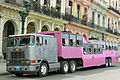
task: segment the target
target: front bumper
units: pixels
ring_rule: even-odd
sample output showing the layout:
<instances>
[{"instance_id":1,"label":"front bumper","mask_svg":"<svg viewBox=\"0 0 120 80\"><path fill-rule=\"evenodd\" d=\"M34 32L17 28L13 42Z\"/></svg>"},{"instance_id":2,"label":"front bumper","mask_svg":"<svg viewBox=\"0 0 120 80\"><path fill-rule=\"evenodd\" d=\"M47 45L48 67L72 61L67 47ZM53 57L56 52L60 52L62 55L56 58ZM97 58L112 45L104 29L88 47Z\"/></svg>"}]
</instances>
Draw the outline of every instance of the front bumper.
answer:
<instances>
[{"instance_id":1,"label":"front bumper","mask_svg":"<svg viewBox=\"0 0 120 80\"><path fill-rule=\"evenodd\" d=\"M20 66L19 65L20 69L17 69L15 68L19 66L8 66L7 65L6 70L9 72L15 74L19 73L20 74L34 74L38 72L39 70L39 65L32 65L28 66Z\"/></svg>"}]
</instances>

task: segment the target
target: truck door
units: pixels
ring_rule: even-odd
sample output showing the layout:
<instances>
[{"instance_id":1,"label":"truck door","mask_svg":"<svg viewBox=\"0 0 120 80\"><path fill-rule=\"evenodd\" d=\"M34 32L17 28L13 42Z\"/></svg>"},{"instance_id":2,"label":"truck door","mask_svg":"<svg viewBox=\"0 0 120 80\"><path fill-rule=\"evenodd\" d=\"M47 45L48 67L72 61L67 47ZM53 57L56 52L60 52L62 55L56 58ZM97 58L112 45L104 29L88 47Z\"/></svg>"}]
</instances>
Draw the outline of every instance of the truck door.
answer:
<instances>
[{"instance_id":1,"label":"truck door","mask_svg":"<svg viewBox=\"0 0 120 80\"><path fill-rule=\"evenodd\" d=\"M35 48L37 60L42 60L44 57L43 52L44 54L43 45L43 37L37 36L36 39L36 47Z\"/></svg>"},{"instance_id":2,"label":"truck door","mask_svg":"<svg viewBox=\"0 0 120 80\"><path fill-rule=\"evenodd\" d=\"M43 39L44 53L44 59L48 61L49 63L56 62L57 62L57 57L58 53L57 48L57 41L55 37L44 37Z\"/></svg>"}]
</instances>

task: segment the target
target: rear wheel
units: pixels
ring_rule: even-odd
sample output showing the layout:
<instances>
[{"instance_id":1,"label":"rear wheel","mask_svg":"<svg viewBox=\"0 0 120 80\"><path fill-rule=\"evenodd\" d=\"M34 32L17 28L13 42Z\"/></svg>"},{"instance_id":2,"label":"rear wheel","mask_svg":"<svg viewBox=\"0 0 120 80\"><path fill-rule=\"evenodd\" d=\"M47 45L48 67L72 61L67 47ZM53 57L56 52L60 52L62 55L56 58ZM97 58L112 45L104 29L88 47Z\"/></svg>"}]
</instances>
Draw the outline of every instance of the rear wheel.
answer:
<instances>
[{"instance_id":1,"label":"rear wheel","mask_svg":"<svg viewBox=\"0 0 120 80\"><path fill-rule=\"evenodd\" d=\"M73 73L74 72L76 71L76 65L75 61L70 61L69 64L69 72Z\"/></svg>"},{"instance_id":2,"label":"rear wheel","mask_svg":"<svg viewBox=\"0 0 120 80\"><path fill-rule=\"evenodd\" d=\"M62 61L60 65L60 72L65 74L68 73L69 67L68 62L66 61Z\"/></svg>"},{"instance_id":3,"label":"rear wheel","mask_svg":"<svg viewBox=\"0 0 120 80\"><path fill-rule=\"evenodd\" d=\"M112 60L110 59L108 59L108 67L111 67L112 65Z\"/></svg>"},{"instance_id":4,"label":"rear wheel","mask_svg":"<svg viewBox=\"0 0 120 80\"><path fill-rule=\"evenodd\" d=\"M43 77L47 76L48 74L48 67L46 63L42 62L40 66L39 73L38 71L38 76Z\"/></svg>"},{"instance_id":5,"label":"rear wheel","mask_svg":"<svg viewBox=\"0 0 120 80\"><path fill-rule=\"evenodd\" d=\"M105 61L105 67L108 67L109 63L108 65L109 62L107 58Z\"/></svg>"}]
</instances>

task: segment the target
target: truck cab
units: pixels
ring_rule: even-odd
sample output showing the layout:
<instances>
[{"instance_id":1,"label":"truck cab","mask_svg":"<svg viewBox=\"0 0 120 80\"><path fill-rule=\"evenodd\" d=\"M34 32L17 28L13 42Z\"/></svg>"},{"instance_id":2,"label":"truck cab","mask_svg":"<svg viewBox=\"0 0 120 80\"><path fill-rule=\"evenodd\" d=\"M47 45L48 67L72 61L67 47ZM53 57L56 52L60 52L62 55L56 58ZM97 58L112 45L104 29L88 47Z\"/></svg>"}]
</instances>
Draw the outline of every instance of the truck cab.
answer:
<instances>
[{"instance_id":1,"label":"truck cab","mask_svg":"<svg viewBox=\"0 0 120 80\"><path fill-rule=\"evenodd\" d=\"M12 35L8 37L7 52L7 71L16 75L16 76L20 76L24 74L32 74L36 73L40 76L46 76L49 71L54 71L59 69L60 67L60 63L58 61L58 51L57 38L56 40L55 36L50 35L36 34L22 34L20 35Z\"/></svg>"}]
</instances>

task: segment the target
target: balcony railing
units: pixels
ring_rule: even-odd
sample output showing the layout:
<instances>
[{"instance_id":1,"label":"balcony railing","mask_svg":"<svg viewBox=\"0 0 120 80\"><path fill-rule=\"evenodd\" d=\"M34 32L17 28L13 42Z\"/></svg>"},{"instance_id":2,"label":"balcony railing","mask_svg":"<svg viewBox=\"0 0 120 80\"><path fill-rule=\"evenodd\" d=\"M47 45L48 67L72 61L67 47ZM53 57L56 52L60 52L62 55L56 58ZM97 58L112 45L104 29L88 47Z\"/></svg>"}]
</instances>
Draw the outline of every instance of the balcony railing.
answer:
<instances>
[{"instance_id":1,"label":"balcony railing","mask_svg":"<svg viewBox=\"0 0 120 80\"><path fill-rule=\"evenodd\" d=\"M111 6L108 8L108 9L113 11L120 15L120 14L119 10L116 9Z\"/></svg>"}]
</instances>

